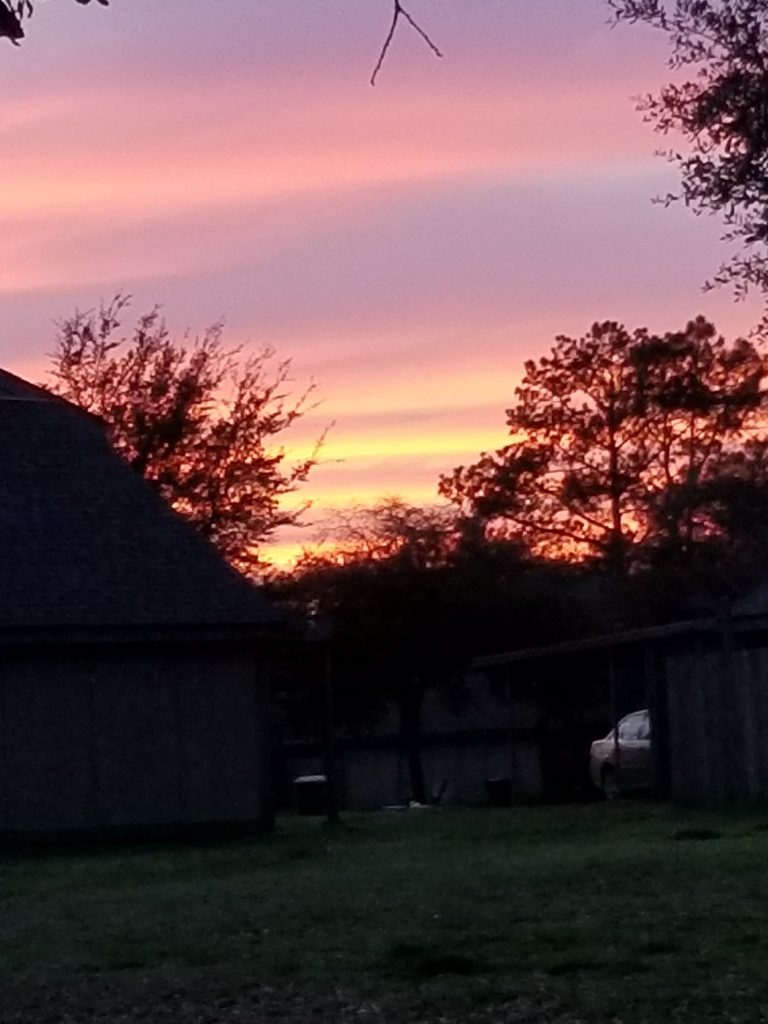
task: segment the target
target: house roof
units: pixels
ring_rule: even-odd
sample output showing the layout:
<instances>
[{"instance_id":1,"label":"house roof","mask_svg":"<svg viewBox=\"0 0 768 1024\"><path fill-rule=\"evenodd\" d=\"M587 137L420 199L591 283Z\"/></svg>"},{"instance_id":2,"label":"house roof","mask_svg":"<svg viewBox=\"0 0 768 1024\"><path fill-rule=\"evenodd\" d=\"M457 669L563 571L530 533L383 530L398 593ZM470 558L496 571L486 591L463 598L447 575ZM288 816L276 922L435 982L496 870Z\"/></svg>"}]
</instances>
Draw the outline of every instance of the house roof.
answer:
<instances>
[{"instance_id":1,"label":"house roof","mask_svg":"<svg viewBox=\"0 0 768 1024\"><path fill-rule=\"evenodd\" d=\"M50 400L55 397L51 394L46 392L41 388L3 369L0 369L0 398L8 400L40 400L46 394Z\"/></svg>"},{"instance_id":2,"label":"house roof","mask_svg":"<svg viewBox=\"0 0 768 1024\"><path fill-rule=\"evenodd\" d=\"M235 571L137 475L111 450L100 422L68 402L5 371L0 374L0 629L264 624L279 618L257 588Z\"/></svg>"}]
</instances>

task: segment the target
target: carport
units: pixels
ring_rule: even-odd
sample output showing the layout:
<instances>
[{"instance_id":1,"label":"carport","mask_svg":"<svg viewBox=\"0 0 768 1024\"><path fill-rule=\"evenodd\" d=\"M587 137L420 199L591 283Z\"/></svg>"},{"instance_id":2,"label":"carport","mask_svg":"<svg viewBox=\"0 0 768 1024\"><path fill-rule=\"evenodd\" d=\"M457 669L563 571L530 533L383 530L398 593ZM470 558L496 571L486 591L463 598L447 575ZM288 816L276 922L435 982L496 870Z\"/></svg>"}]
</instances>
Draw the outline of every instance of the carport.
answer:
<instances>
[{"instance_id":1,"label":"carport","mask_svg":"<svg viewBox=\"0 0 768 1024\"><path fill-rule=\"evenodd\" d=\"M652 723L652 785L654 797L700 804L768 801L768 616L760 614L691 621L595 637L570 643L490 655L475 659L475 668L495 679L506 690L508 711L509 771L513 794L518 800L574 800L589 793L588 758L590 741L605 735L624 715L645 706L649 709Z\"/></svg>"}]
</instances>

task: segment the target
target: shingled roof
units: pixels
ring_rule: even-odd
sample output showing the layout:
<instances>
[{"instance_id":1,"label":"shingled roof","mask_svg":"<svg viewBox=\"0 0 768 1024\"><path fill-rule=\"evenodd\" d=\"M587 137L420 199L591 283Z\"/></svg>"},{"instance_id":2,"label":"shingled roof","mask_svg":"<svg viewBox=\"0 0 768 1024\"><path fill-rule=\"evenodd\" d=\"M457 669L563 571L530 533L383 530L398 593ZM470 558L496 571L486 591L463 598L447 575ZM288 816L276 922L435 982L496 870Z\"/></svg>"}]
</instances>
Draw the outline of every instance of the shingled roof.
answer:
<instances>
[{"instance_id":1,"label":"shingled roof","mask_svg":"<svg viewBox=\"0 0 768 1024\"><path fill-rule=\"evenodd\" d=\"M62 399L5 371L0 373L0 628L107 627L262 624L277 619L273 610L256 587L228 566L214 549L164 503L162 499L111 450L100 422Z\"/></svg>"}]
</instances>

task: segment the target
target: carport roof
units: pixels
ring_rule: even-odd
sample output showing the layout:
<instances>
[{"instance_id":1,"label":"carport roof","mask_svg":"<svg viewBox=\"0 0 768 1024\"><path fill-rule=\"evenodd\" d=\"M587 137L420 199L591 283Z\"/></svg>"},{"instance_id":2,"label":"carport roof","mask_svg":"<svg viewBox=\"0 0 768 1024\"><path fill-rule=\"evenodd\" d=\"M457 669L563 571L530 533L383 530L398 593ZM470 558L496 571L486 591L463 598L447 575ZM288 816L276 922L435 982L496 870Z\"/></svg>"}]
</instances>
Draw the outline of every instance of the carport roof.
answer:
<instances>
[{"instance_id":1,"label":"carport roof","mask_svg":"<svg viewBox=\"0 0 768 1024\"><path fill-rule=\"evenodd\" d=\"M477 657L473 662L473 668L480 670L492 669L512 664L571 654L615 648L696 634L722 633L726 629L736 632L758 631L768 629L768 616L763 614L737 616L729 619L715 618L682 621L670 624L600 635L568 642L541 647L528 648Z\"/></svg>"}]
</instances>

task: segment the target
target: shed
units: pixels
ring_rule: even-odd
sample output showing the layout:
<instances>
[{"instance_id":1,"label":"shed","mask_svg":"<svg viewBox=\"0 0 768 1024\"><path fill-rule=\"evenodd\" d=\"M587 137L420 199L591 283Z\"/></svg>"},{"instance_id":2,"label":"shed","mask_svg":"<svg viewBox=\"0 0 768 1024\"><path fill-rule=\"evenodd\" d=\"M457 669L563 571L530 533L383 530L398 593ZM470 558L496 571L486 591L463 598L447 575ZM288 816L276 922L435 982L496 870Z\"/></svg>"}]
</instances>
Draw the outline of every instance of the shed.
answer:
<instances>
[{"instance_id":1,"label":"shed","mask_svg":"<svg viewBox=\"0 0 768 1024\"><path fill-rule=\"evenodd\" d=\"M479 670L502 679L507 691L511 750L509 773L518 795L551 797L568 790L574 779L586 779L590 741L604 735L625 713L648 706L652 725L653 785L655 796L692 804L768 803L768 618L759 599L741 603L729 615L601 636L576 642L481 657L475 663ZM535 768L526 776L517 769L515 757L523 743ZM524 731L516 718L519 707L527 707L533 724Z\"/></svg>"},{"instance_id":2,"label":"shed","mask_svg":"<svg viewBox=\"0 0 768 1024\"><path fill-rule=\"evenodd\" d=\"M271 824L268 719L268 660L282 622L254 585L236 572L137 475L110 448L100 421L61 399L4 371L0 371L0 702L0 837L7 839L69 834L109 834L265 827Z\"/></svg>"}]
</instances>

